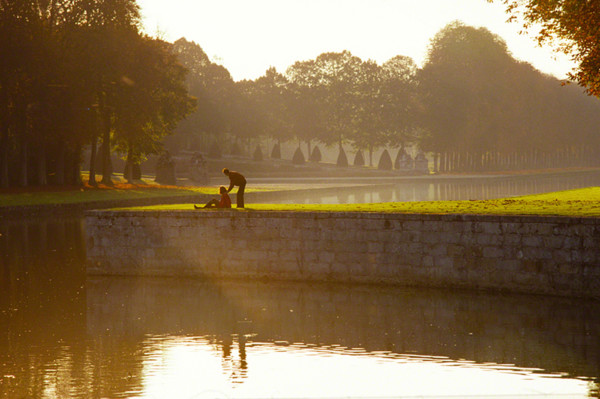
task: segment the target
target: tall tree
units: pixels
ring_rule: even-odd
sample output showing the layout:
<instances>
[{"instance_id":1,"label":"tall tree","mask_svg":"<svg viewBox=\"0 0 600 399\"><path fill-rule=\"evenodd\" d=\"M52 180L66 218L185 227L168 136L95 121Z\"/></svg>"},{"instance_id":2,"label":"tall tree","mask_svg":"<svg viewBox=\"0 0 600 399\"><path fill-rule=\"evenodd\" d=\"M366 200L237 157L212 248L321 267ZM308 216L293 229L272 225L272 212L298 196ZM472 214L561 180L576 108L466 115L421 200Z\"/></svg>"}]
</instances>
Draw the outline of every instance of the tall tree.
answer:
<instances>
[{"instance_id":1,"label":"tall tree","mask_svg":"<svg viewBox=\"0 0 600 399\"><path fill-rule=\"evenodd\" d=\"M586 1L578 0L495 0L506 5L506 12L512 15L511 20L521 20L526 32L533 26L541 25L541 29L537 30L536 37L540 44L548 43L556 49L569 55L577 65L570 76L594 96L600 97L600 28L600 2L591 0Z\"/></svg>"},{"instance_id":2,"label":"tall tree","mask_svg":"<svg viewBox=\"0 0 600 399\"><path fill-rule=\"evenodd\" d=\"M232 112L234 112L235 89L233 80L229 72L221 65L213 63L199 45L182 38L173 43L173 50L184 67L188 69L187 82L188 92L198 100L196 109L177 129L176 137L180 147L187 148L194 137L199 135L211 137L213 141L231 130Z\"/></svg>"},{"instance_id":3,"label":"tall tree","mask_svg":"<svg viewBox=\"0 0 600 399\"><path fill-rule=\"evenodd\" d=\"M301 87L309 88L322 114L322 125L325 130L319 138L327 144L338 143L341 151L343 142L352 135L355 127L353 123L354 112L357 106L358 95L358 87L360 79L362 59L354 56L348 51L337 53L332 52L320 54L315 60L296 63L290 67L286 73L291 82Z\"/></svg>"},{"instance_id":4,"label":"tall tree","mask_svg":"<svg viewBox=\"0 0 600 399\"><path fill-rule=\"evenodd\" d=\"M439 151L460 149L480 152L486 150L502 131L496 121L502 118L502 100L509 100L503 96L509 66L513 63L504 41L485 28L475 28L466 26L456 21L448 25L434 36L431 42L426 62L419 76L421 98L426 108L422 122L430 134L429 138L424 138L423 143L426 148Z\"/></svg>"},{"instance_id":5,"label":"tall tree","mask_svg":"<svg viewBox=\"0 0 600 399\"><path fill-rule=\"evenodd\" d=\"M126 163L126 178L131 181L133 166L143 161L148 154L157 154L162 148L162 138L172 133L178 121L191 112L195 103L194 99L188 96L185 84L186 69L178 62L177 57L171 50L171 44L145 36L141 36L130 42L129 52L122 56L127 58L127 72L117 84L118 94L115 101L115 140L119 151L125 155Z\"/></svg>"}]
</instances>

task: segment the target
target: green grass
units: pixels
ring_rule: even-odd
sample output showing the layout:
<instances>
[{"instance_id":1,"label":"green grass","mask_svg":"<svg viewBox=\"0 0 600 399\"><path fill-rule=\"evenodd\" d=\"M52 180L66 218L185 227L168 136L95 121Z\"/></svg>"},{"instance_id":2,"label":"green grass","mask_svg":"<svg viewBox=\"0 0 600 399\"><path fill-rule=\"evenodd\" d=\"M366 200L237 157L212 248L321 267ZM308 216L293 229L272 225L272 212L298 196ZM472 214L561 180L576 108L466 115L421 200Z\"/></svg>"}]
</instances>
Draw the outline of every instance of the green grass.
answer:
<instances>
[{"instance_id":1,"label":"green grass","mask_svg":"<svg viewBox=\"0 0 600 399\"><path fill-rule=\"evenodd\" d=\"M304 211L323 212L369 212L402 213L464 214L519 215L557 215L587 217L600 216L600 187L589 188L511 198L480 201L438 201L404 202L357 204L247 204L247 208L238 211L242 212L261 211L293 211L300 212ZM158 206L131 208L137 210L188 210L193 209L193 204L175 204Z\"/></svg>"},{"instance_id":2,"label":"green grass","mask_svg":"<svg viewBox=\"0 0 600 399\"><path fill-rule=\"evenodd\" d=\"M81 188L60 190L53 188L48 188L45 190L36 189L35 191L17 190L13 190L9 192L0 192L0 207L9 206L27 206L61 204L72 204L102 201L112 201L149 198L186 196L202 194L217 195L217 190L214 186L206 187L191 187L163 186L148 184L131 184L117 183L114 187L102 187L94 188L87 186ZM258 188L247 190L247 192L260 191L267 191L266 189Z\"/></svg>"}]
</instances>

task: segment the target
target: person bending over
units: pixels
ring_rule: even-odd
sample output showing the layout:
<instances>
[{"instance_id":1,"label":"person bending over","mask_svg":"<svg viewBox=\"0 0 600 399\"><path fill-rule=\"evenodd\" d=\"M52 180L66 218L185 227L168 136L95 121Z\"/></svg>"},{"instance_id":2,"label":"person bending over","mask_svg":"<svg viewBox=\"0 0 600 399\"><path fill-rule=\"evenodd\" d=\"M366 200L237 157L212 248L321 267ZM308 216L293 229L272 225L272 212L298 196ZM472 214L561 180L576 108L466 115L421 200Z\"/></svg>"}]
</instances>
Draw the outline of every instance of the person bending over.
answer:
<instances>
[{"instance_id":1,"label":"person bending over","mask_svg":"<svg viewBox=\"0 0 600 399\"><path fill-rule=\"evenodd\" d=\"M229 177L230 182L230 186L227 190L228 194L232 190L235 185L239 187L236 194L237 208L244 208L244 192L246 184L246 180L244 176L238 172L232 171L226 168L221 171Z\"/></svg>"},{"instance_id":2,"label":"person bending over","mask_svg":"<svg viewBox=\"0 0 600 399\"><path fill-rule=\"evenodd\" d=\"M221 196L220 200L214 199L210 201L203 207L195 205L194 206L195 209L210 208L231 208L231 201L227 191L227 187L221 186L219 188L219 192Z\"/></svg>"}]
</instances>

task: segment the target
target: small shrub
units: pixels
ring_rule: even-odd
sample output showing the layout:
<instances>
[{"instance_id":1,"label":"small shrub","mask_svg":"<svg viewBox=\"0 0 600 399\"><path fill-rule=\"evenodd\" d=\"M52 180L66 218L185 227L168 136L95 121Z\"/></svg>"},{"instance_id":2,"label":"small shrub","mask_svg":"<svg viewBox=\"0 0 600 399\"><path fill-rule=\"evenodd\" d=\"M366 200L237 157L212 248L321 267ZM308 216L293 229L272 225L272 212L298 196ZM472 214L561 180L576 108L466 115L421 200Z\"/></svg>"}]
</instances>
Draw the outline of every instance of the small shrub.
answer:
<instances>
[{"instance_id":1,"label":"small shrub","mask_svg":"<svg viewBox=\"0 0 600 399\"><path fill-rule=\"evenodd\" d=\"M257 145L257 146L253 154L253 160L256 161L261 161L263 160L263 156L262 151L260 145Z\"/></svg>"},{"instance_id":2,"label":"small shrub","mask_svg":"<svg viewBox=\"0 0 600 399\"><path fill-rule=\"evenodd\" d=\"M320 162L322 158L321 152L318 146L315 146L310 157L310 161L315 162Z\"/></svg>"},{"instance_id":3,"label":"small shrub","mask_svg":"<svg viewBox=\"0 0 600 399\"><path fill-rule=\"evenodd\" d=\"M379 161L378 168L378 169L383 170L391 170L393 165L392 164L391 158L387 149L385 149L382 154Z\"/></svg>"},{"instance_id":4,"label":"small shrub","mask_svg":"<svg viewBox=\"0 0 600 399\"><path fill-rule=\"evenodd\" d=\"M300 148L301 147L298 147L293 156L292 161L293 164L304 164L305 162L305 158Z\"/></svg>"},{"instance_id":5,"label":"small shrub","mask_svg":"<svg viewBox=\"0 0 600 399\"><path fill-rule=\"evenodd\" d=\"M353 165L356 166L361 167L365 165L365 163L362 151L360 149L356 154L355 156Z\"/></svg>"},{"instance_id":6,"label":"small shrub","mask_svg":"<svg viewBox=\"0 0 600 399\"><path fill-rule=\"evenodd\" d=\"M271 156L269 156L273 159L281 159L281 154L280 145L281 144L277 143L276 144L275 143L271 152Z\"/></svg>"},{"instance_id":7,"label":"small shrub","mask_svg":"<svg viewBox=\"0 0 600 399\"><path fill-rule=\"evenodd\" d=\"M340 151L337 160L336 165L339 167L348 167L348 162L347 157L343 148L341 147L340 146Z\"/></svg>"}]
</instances>

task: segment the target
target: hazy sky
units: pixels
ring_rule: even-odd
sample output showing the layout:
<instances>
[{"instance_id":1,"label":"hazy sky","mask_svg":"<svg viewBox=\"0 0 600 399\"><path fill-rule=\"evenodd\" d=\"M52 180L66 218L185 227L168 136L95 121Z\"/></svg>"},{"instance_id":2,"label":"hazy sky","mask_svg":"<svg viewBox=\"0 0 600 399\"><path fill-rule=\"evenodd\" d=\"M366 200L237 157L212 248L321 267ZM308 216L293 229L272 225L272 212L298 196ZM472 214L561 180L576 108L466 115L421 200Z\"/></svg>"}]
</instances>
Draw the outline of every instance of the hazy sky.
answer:
<instances>
[{"instance_id":1,"label":"hazy sky","mask_svg":"<svg viewBox=\"0 0 600 399\"><path fill-rule=\"evenodd\" d=\"M506 22L507 16L498 2L490 4L485 0L167 0L139 0L146 32L171 41L184 37L200 45L213 62L224 65L236 80L258 78L272 65L281 73L296 61L312 59L324 52L348 50L362 59L372 59L380 64L397 55L410 55L420 67L425 57L430 39L448 23L457 20L476 27L484 26L504 39L515 58L529 62L542 71L563 79L572 66L565 55L554 53L550 48L539 48L531 37L519 35L520 24Z\"/></svg>"}]
</instances>

